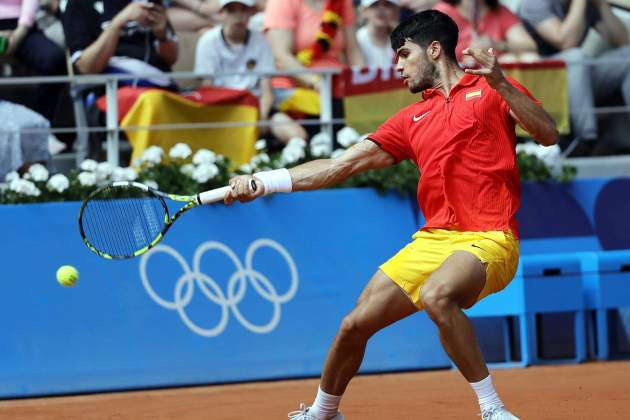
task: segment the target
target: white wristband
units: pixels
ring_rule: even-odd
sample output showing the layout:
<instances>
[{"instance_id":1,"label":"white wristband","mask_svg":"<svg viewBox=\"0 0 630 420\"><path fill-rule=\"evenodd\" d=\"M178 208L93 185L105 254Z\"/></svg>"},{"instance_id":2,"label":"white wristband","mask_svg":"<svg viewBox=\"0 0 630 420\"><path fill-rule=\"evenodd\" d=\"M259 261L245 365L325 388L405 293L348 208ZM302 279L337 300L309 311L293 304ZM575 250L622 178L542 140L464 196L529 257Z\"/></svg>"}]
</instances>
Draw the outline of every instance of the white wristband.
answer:
<instances>
[{"instance_id":1,"label":"white wristband","mask_svg":"<svg viewBox=\"0 0 630 420\"><path fill-rule=\"evenodd\" d=\"M292 180L289 171L285 168L260 172L252 174L263 183L265 190L265 195L269 195L278 192L292 192Z\"/></svg>"}]
</instances>

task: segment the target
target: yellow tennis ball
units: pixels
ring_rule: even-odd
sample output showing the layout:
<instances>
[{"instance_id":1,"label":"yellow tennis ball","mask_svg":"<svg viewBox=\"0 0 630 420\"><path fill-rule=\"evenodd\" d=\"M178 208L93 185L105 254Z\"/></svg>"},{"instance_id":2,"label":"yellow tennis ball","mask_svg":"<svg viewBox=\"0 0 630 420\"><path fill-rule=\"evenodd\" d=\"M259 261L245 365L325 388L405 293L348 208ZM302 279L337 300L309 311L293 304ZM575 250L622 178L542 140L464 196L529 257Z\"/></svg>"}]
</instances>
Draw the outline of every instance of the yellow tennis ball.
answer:
<instances>
[{"instance_id":1,"label":"yellow tennis ball","mask_svg":"<svg viewBox=\"0 0 630 420\"><path fill-rule=\"evenodd\" d=\"M68 265L63 265L57 270L56 275L57 280L62 286L67 287L71 287L75 285L79 277L79 273L75 267Z\"/></svg>"}]
</instances>

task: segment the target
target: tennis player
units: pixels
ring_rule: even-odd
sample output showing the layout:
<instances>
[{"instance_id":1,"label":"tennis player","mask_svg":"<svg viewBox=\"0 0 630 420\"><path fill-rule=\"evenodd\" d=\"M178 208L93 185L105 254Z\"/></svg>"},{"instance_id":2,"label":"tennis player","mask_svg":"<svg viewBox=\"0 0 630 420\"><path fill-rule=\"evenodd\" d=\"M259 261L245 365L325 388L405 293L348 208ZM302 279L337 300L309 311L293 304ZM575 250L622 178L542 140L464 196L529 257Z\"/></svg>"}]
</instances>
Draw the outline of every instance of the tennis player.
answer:
<instances>
[{"instance_id":1,"label":"tennis player","mask_svg":"<svg viewBox=\"0 0 630 420\"><path fill-rule=\"evenodd\" d=\"M515 124L519 124L543 146L557 143L558 134L554 121L524 87L503 75L493 50L471 49L464 51L479 63L479 69L461 70L454 55L459 33L456 24L446 15L433 9L413 15L400 24L391 35L392 46L397 55L396 68L411 92L422 94L422 100L402 109L361 142L350 148L339 158L311 161L292 168L261 172L253 175L257 188L250 187L251 175L233 177L224 203L245 202L276 192L302 191L330 187L363 171L386 167L406 159L414 160L421 172L417 198L426 220L425 226L412 236L412 241L378 269L363 291L355 308L343 320L326 359L317 395L313 404L288 414L294 420L344 419L338 408L344 391L361 364L368 339L379 330L420 310L425 310L438 329L443 347L477 395L483 420L516 419L504 406L494 387L470 322L462 310L470 307L482 298L505 288L516 273L519 255L519 244L515 215L520 203L520 184L515 152Z\"/></svg>"}]
</instances>

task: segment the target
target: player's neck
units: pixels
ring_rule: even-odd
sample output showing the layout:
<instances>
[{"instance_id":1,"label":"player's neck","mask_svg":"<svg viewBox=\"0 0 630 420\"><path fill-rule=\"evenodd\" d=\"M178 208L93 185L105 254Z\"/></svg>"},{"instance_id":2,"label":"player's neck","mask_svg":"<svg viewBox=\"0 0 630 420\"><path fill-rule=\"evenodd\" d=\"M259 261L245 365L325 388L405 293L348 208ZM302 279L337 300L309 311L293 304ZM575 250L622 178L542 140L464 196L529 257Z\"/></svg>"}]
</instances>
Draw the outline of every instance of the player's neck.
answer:
<instances>
[{"instance_id":1,"label":"player's neck","mask_svg":"<svg viewBox=\"0 0 630 420\"><path fill-rule=\"evenodd\" d=\"M434 88L442 91L447 98L453 88L453 87L457 85L460 80L465 74L463 70L456 64L449 61L441 61L436 64L436 83Z\"/></svg>"}]
</instances>

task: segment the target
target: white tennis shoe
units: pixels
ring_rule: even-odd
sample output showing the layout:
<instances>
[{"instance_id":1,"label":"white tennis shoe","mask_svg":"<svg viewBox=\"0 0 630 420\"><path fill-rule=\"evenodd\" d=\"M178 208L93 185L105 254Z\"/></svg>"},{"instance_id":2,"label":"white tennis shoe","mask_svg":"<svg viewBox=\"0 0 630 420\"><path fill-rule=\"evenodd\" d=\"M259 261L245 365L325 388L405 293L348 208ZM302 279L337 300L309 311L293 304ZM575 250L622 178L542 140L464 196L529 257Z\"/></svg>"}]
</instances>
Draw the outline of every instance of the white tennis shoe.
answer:
<instances>
[{"instance_id":1,"label":"white tennis shoe","mask_svg":"<svg viewBox=\"0 0 630 420\"><path fill-rule=\"evenodd\" d=\"M496 405L482 411L480 415L482 420L520 420L511 413L503 406Z\"/></svg>"},{"instance_id":2,"label":"white tennis shoe","mask_svg":"<svg viewBox=\"0 0 630 420\"><path fill-rule=\"evenodd\" d=\"M321 420L317 418L313 414L309 413L310 407L306 407L303 403L300 406L299 410L293 411L288 413L288 419L291 420ZM339 411L335 416L325 420L345 420L345 418Z\"/></svg>"}]
</instances>

